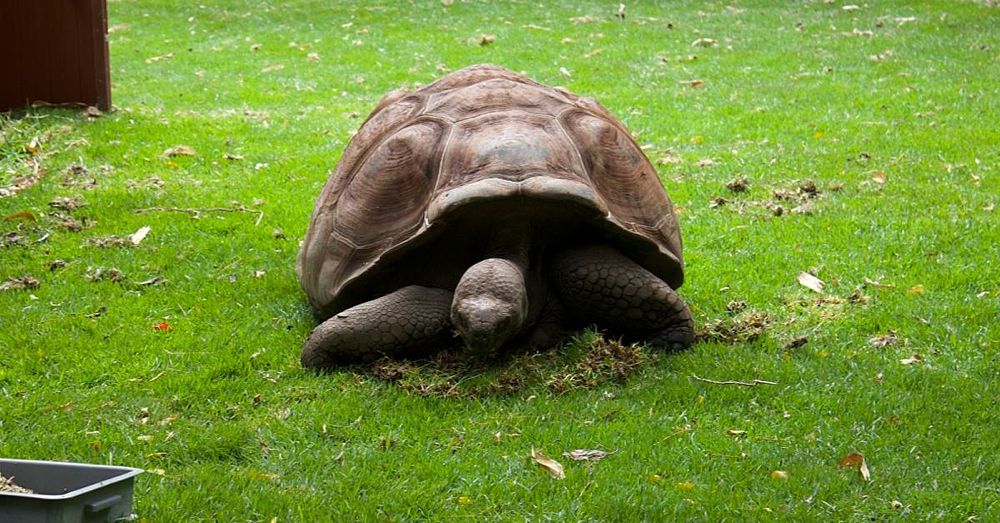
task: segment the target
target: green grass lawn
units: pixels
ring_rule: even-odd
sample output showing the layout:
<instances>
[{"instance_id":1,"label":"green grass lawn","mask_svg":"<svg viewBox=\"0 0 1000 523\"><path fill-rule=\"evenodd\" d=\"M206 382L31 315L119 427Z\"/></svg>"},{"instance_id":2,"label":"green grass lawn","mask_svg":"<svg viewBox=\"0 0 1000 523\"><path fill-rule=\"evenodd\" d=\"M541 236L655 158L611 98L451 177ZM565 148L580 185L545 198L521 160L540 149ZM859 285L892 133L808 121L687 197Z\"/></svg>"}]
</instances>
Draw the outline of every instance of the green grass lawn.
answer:
<instances>
[{"instance_id":1,"label":"green grass lawn","mask_svg":"<svg viewBox=\"0 0 1000 523\"><path fill-rule=\"evenodd\" d=\"M94 119L69 109L35 109L0 119L0 320L0 457L124 464L148 470L137 479L135 511L146 521L508 520L513 521L1000 520L1000 327L1000 30L1000 10L986 2L628 2L620 19L616 2L384 2L122 0L109 2L114 111ZM484 366L449 354L430 362L391 362L319 376L301 369L297 352L314 323L294 274L294 258L316 197L352 134L384 92L426 84L449 71L480 62L492 62L597 99L628 125L654 162L680 214L688 276L680 293L691 305L702 336L691 349L676 355L614 345L588 332L556 352L523 354ZM533 448L563 463L566 479L553 479L529 458ZM865 455L871 481L837 462L854 451ZM577 448L611 452L600 462L575 461L561 455ZM803 270L826 282L821 294L796 282ZM129 237L148 225L149 233L135 246ZM767 381L751 387L707 381Z\"/></svg>"}]
</instances>

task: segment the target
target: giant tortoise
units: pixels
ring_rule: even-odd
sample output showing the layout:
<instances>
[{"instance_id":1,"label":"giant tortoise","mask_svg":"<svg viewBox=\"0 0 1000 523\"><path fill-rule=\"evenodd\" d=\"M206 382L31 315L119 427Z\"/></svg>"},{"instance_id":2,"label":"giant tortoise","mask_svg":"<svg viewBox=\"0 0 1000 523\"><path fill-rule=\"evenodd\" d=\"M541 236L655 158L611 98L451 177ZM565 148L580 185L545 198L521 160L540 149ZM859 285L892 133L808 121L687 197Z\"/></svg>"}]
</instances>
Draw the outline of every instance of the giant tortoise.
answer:
<instances>
[{"instance_id":1,"label":"giant tortoise","mask_svg":"<svg viewBox=\"0 0 1000 523\"><path fill-rule=\"evenodd\" d=\"M579 97L562 88L552 88L495 65L475 65L450 74L414 92L394 91L380 102L351 141L318 198L297 261L297 274L319 324L302 347L301 360L305 367L325 368L387 356L418 357L461 342L470 351L486 355L511 347L550 347L578 328L595 325L615 336L676 351L693 343L691 312L675 291L683 282L682 242L673 207L655 171L622 123L592 99Z\"/></svg>"}]
</instances>

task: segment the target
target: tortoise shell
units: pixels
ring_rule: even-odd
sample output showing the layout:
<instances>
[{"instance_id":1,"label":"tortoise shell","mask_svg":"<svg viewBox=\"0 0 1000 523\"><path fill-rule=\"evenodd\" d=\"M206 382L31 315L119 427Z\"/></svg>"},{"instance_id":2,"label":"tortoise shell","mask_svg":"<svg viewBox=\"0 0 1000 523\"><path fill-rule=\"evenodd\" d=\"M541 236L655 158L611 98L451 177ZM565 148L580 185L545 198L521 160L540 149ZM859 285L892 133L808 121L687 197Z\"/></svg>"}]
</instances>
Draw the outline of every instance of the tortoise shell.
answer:
<instances>
[{"instance_id":1,"label":"tortoise shell","mask_svg":"<svg viewBox=\"0 0 1000 523\"><path fill-rule=\"evenodd\" d=\"M573 222L609 239L628 256L676 289L683 281L682 241L673 206L652 165L621 123L593 99L579 97L564 89L545 86L499 66L477 65L454 72L415 92L393 91L381 101L354 136L318 198L297 261L297 273L315 315L321 320L369 298L375 282L385 282L408 256L415 256L419 245L449 241L443 233L453 223L467 218L475 207L479 219L502 221L505 217L486 204L497 201L522 201L538 207L540 220L562 208L574 208L582 219ZM436 244L435 252L460 251L465 248L461 241L450 240L453 244Z\"/></svg>"}]
</instances>

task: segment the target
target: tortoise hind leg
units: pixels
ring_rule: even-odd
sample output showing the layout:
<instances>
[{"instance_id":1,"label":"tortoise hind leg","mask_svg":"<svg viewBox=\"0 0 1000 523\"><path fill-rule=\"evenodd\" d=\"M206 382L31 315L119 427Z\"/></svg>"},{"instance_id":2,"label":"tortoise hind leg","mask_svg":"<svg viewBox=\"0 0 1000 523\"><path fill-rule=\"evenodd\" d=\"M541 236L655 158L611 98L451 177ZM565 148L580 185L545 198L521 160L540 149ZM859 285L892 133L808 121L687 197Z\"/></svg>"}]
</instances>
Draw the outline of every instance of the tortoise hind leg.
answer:
<instances>
[{"instance_id":1,"label":"tortoise hind leg","mask_svg":"<svg viewBox=\"0 0 1000 523\"><path fill-rule=\"evenodd\" d=\"M669 285L610 246L597 244L570 248L556 256L551 267L551 280L562 302L572 315L585 322L592 322L632 341L641 341L671 350L679 350L690 346L693 341L693 323L689 308Z\"/></svg>"},{"instance_id":2,"label":"tortoise hind leg","mask_svg":"<svg viewBox=\"0 0 1000 523\"><path fill-rule=\"evenodd\" d=\"M417 286L408 286L374 300L362 303L337 314L316 327L305 342L301 352L302 366L309 368L324 369L347 363L371 362L384 355L410 357L419 356L448 343L452 337L452 328L449 318L453 292L447 290Z\"/></svg>"}]
</instances>

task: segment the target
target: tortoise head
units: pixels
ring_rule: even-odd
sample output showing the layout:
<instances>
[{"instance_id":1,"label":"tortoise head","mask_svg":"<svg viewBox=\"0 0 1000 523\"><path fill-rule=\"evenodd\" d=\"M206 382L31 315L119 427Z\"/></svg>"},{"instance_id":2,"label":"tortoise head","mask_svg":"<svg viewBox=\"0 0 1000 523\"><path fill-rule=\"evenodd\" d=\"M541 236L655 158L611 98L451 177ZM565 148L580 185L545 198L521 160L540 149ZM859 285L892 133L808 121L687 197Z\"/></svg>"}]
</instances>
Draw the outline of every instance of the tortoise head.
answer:
<instances>
[{"instance_id":1,"label":"tortoise head","mask_svg":"<svg viewBox=\"0 0 1000 523\"><path fill-rule=\"evenodd\" d=\"M464 273L455 290L451 311L452 321L469 350L479 354L492 354L511 338L520 332L528 312L528 303L523 270L512 262L501 258L490 258L474 264Z\"/></svg>"}]
</instances>

